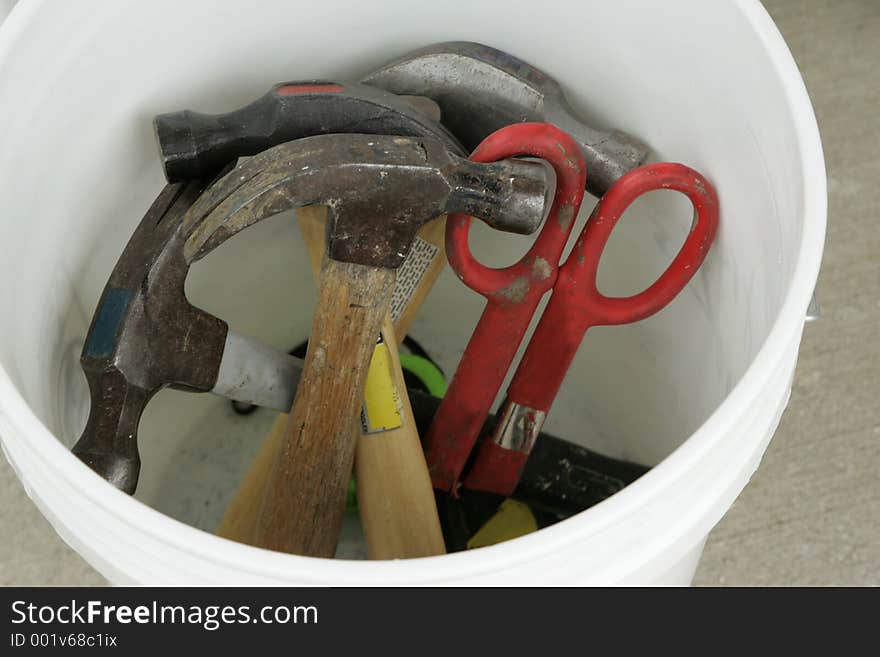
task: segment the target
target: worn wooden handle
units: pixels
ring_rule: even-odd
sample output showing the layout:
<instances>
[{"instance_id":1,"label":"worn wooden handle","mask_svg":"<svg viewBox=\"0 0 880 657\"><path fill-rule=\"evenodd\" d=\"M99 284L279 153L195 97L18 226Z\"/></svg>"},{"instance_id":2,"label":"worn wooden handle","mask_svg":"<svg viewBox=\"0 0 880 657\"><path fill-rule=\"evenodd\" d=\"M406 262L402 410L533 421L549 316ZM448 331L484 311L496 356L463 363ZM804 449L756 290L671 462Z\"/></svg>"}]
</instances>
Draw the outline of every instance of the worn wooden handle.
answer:
<instances>
[{"instance_id":1,"label":"worn wooden handle","mask_svg":"<svg viewBox=\"0 0 880 657\"><path fill-rule=\"evenodd\" d=\"M393 270L325 259L319 280L317 300L303 372L282 437L278 456L269 474L256 525L255 544L265 548L310 556L330 557L334 555L344 516L346 495L353 463L356 439L355 424L359 418L368 368L382 320L388 310L395 277Z\"/></svg>"},{"instance_id":2,"label":"worn wooden handle","mask_svg":"<svg viewBox=\"0 0 880 657\"><path fill-rule=\"evenodd\" d=\"M400 426L369 434L359 428L355 461L355 468L359 511L368 546L369 556L373 559L415 558L445 553L445 547L429 473L410 404L400 360L394 324L389 313L383 320L381 330L383 342L390 361L387 374L399 400ZM324 247L324 230L326 214L323 207L314 206L298 213L300 228L316 277ZM382 366L376 361L377 370Z\"/></svg>"},{"instance_id":3,"label":"worn wooden handle","mask_svg":"<svg viewBox=\"0 0 880 657\"><path fill-rule=\"evenodd\" d=\"M278 413L248 471L240 483L216 530L216 534L228 539L252 545L256 545L256 529L257 519L264 494L268 477L278 456L288 417L288 413Z\"/></svg>"},{"instance_id":4,"label":"worn wooden handle","mask_svg":"<svg viewBox=\"0 0 880 657\"><path fill-rule=\"evenodd\" d=\"M386 372L375 372L378 377L388 377L399 401L400 426L373 433L358 431L355 467L359 511L368 546L369 556L373 559L392 559L431 556L445 553L445 547L429 473L406 389L406 385L399 357L398 343L392 318L388 313L383 320L381 331L384 347L390 361ZM313 206L298 213L300 227L315 274L324 248L324 229L326 214L323 207ZM373 364L379 371L384 364L377 361Z\"/></svg>"},{"instance_id":5,"label":"worn wooden handle","mask_svg":"<svg viewBox=\"0 0 880 657\"><path fill-rule=\"evenodd\" d=\"M355 458L361 463L375 461L376 451L388 447L390 454L383 460L394 463L399 460L412 465L403 469L393 465L384 472L404 472L401 485L389 478L388 483L394 489L406 488L413 497L400 497L386 507L386 512L377 517L407 520L407 525L391 520L391 528L380 533L391 543L380 544L378 538L369 539L371 522L363 516L375 508L372 499L383 505L381 486L371 485L369 491L360 490L363 485L370 485L370 477L357 476L362 517L368 537L371 558L402 558L408 556L424 556L442 553L444 547L429 479L426 487L418 483L422 469L427 472L417 434L397 440L374 440L362 457ZM258 453L240 484L217 529L217 535L244 543L255 544L256 520L269 472L276 460L288 415L279 414L266 436ZM419 233L423 249L432 254L425 267L418 271L418 282L406 296L405 304L393 323L396 339L386 338L393 361L395 378L398 390L405 391L397 348L445 264L445 218L441 217L423 226ZM314 272L319 272L324 249L326 207L310 206L296 210L300 228ZM404 425L412 424L408 397L402 395L402 413ZM377 521L372 526L380 526L383 522Z\"/></svg>"}]
</instances>

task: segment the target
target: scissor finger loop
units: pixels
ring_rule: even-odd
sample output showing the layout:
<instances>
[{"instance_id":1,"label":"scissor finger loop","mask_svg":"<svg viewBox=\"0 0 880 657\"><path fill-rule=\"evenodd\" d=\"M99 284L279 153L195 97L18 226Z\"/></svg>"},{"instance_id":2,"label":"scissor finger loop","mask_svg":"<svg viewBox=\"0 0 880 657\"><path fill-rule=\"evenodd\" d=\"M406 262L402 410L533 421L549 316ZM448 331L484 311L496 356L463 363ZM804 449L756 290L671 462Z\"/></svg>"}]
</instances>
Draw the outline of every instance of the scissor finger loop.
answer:
<instances>
[{"instance_id":1,"label":"scissor finger loop","mask_svg":"<svg viewBox=\"0 0 880 657\"><path fill-rule=\"evenodd\" d=\"M501 304L517 303L532 295L541 296L554 285L559 266L559 261L584 195L583 185L586 175L577 145L560 130L548 124L519 124L516 131L504 131L497 138L485 140L469 158L478 162L491 162L515 156L530 156L545 160L556 172L557 188L548 216L538 238L520 260L504 268L490 268L479 262L470 251L468 240L471 218L458 213L449 217L447 223L446 246L450 265L465 284L476 292Z\"/></svg>"},{"instance_id":2,"label":"scissor finger loop","mask_svg":"<svg viewBox=\"0 0 880 657\"><path fill-rule=\"evenodd\" d=\"M604 324L612 325L634 322L652 315L667 305L691 279L705 258L717 231L718 221L718 201L713 187L700 173L682 164L662 162L639 167L624 175L597 204L566 262L560 269L553 294L568 294L571 312L581 314L588 326ZM680 250L670 264L654 283L638 294L626 297L608 297L599 292L596 279L601 256L617 222L636 199L647 192L663 189L678 191L690 200L694 209L694 222Z\"/></svg>"}]
</instances>

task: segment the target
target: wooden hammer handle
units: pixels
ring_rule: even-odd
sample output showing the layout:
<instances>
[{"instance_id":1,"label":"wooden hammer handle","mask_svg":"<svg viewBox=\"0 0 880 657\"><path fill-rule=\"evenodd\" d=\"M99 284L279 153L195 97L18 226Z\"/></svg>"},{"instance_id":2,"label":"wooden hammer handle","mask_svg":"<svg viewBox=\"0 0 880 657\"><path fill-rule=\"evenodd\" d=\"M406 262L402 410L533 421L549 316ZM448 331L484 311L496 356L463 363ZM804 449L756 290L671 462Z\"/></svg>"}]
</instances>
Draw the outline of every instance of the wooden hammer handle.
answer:
<instances>
[{"instance_id":1,"label":"wooden hammer handle","mask_svg":"<svg viewBox=\"0 0 880 657\"><path fill-rule=\"evenodd\" d=\"M279 452L283 431L287 421L287 414L278 414L251 465L238 487L216 531L220 536L243 543L255 544L256 521L267 478ZM438 218L427 224L419 231L419 238L425 242L424 249L434 249L434 256L420 275L417 286L407 296L406 303L393 324L398 344L405 334L431 288L445 265L444 241L445 237L445 218ZM380 557L384 552L378 543L375 552L370 548L372 558L389 558L435 554L444 549L442 537L438 538L439 522L435 523L436 509L423 495L419 510L410 511L412 528L410 533L432 538L423 555L405 547L388 552L389 557ZM326 208L322 206L310 206L296 209L300 229L316 279L320 268L324 249ZM408 422L408 398L405 398L402 411L404 423ZM398 390L405 389L400 370L395 368L398 385ZM359 490L359 496L373 500L372 493ZM374 441L373 446L387 445L387 441ZM399 357L395 348L391 356L399 362ZM418 459L424 460L419 444ZM392 339L386 338L389 347L395 343ZM413 494L418 494L418 487L412 487ZM388 512L400 518L394 509ZM411 441L397 444L412 445ZM359 476L359 487L364 483ZM382 535L392 536L393 532Z\"/></svg>"},{"instance_id":2,"label":"wooden hammer handle","mask_svg":"<svg viewBox=\"0 0 880 657\"><path fill-rule=\"evenodd\" d=\"M256 528L258 515L269 475L278 457L288 417L288 413L278 413L249 469L236 490L233 498L227 507L215 533L224 538L252 545L256 544Z\"/></svg>"},{"instance_id":3,"label":"wooden hammer handle","mask_svg":"<svg viewBox=\"0 0 880 657\"><path fill-rule=\"evenodd\" d=\"M393 270L325 259L319 280L317 300L303 372L282 438L280 452L270 472L256 525L255 544L265 548L316 557L333 557L341 529L356 443L356 423L359 418L368 368L382 321L388 309L395 278Z\"/></svg>"},{"instance_id":4,"label":"wooden hammer handle","mask_svg":"<svg viewBox=\"0 0 880 657\"><path fill-rule=\"evenodd\" d=\"M390 314L386 314L382 323L381 331L385 352L389 360L386 371L382 371L383 364L378 354L374 363L377 378L385 378L398 396L400 425L373 433L358 430L355 465L358 505L362 524L367 541L370 559L412 558L445 554L445 546L430 477L406 389L406 385L399 357L398 341ZM298 210L300 229L316 276L324 247L325 207L313 206Z\"/></svg>"},{"instance_id":5,"label":"wooden hammer handle","mask_svg":"<svg viewBox=\"0 0 880 657\"><path fill-rule=\"evenodd\" d=\"M217 535L232 540L252 545L256 544L256 532L257 520L269 475L278 456L289 414L282 413L277 415L249 469L240 483L216 530ZM326 211L326 206L308 206L296 209L301 234L316 283L319 279L324 252Z\"/></svg>"},{"instance_id":6,"label":"wooden hammer handle","mask_svg":"<svg viewBox=\"0 0 880 657\"><path fill-rule=\"evenodd\" d=\"M400 360L395 327L390 314L386 314L381 327L383 346L389 359L387 371L383 372L378 354L374 356L377 377L389 379L399 401L400 426L369 434L359 428L355 461L358 504L361 520L367 541L370 559L392 559L431 556L445 553L445 546L430 477L409 400ZM326 210L322 205L298 209L299 226L317 280L325 242Z\"/></svg>"},{"instance_id":7,"label":"wooden hammer handle","mask_svg":"<svg viewBox=\"0 0 880 657\"><path fill-rule=\"evenodd\" d=\"M382 337L390 362L387 374L399 398L400 426L372 434L359 431L355 461L358 507L371 559L389 559L412 558L445 554L446 550L430 477L407 391L398 351L394 327L390 315L386 315L382 325Z\"/></svg>"}]
</instances>

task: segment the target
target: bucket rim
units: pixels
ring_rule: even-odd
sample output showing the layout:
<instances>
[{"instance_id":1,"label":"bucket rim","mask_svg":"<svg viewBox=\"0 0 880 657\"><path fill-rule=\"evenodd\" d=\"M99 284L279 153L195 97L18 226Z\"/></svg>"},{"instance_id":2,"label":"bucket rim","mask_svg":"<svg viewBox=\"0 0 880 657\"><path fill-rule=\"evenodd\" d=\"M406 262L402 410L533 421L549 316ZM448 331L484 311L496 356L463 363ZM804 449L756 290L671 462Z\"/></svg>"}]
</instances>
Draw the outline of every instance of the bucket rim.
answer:
<instances>
[{"instance_id":1,"label":"bucket rim","mask_svg":"<svg viewBox=\"0 0 880 657\"><path fill-rule=\"evenodd\" d=\"M803 226L800 246L786 295L769 334L737 384L707 418L682 444L642 477L612 497L570 519L530 535L478 550L417 559L366 562L314 558L279 553L239 544L182 523L113 488L85 466L45 427L13 384L6 370L0 364L0 416L12 430L2 437L8 457L20 474L22 465L39 466L42 477L49 477L89 504L109 522L118 522L194 559L226 568L241 577L333 584L395 584L440 582L487 574L541 558L621 521L658 497L677 480L688 476L694 466L722 440L730 440L729 431L762 393L784 357L792 339L803 330L804 317L818 276L824 245L827 216L826 177L824 156L814 110L793 56L775 24L759 0L732 0L760 39L783 87L796 139L797 159L802 179ZM0 27L0 69L39 12L48 4L46 0L17 3Z\"/></svg>"}]
</instances>

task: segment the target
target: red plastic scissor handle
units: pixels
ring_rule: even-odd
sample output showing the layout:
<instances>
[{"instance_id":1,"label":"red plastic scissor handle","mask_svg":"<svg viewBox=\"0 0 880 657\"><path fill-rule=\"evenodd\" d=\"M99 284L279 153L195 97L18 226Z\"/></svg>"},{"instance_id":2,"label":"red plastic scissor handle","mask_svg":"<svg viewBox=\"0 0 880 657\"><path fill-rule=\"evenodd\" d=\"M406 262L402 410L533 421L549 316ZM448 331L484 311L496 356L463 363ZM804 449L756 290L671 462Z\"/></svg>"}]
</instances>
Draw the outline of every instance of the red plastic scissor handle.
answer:
<instances>
[{"instance_id":1,"label":"red plastic scissor handle","mask_svg":"<svg viewBox=\"0 0 880 657\"><path fill-rule=\"evenodd\" d=\"M718 229L718 201L713 187L700 173L682 164L662 162L639 167L625 174L610 188L596 206L560 273L554 292L563 292L571 304L567 313L580 320L584 327L630 323L650 316L669 304L691 279L704 260ZM609 238L619 219L636 198L648 192L662 189L675 190L687 196L694 207L694 220L689 233L675 258L654 283L640 293L627 297L608 297L598 291L596 281L600 259Z\"/></svg>"},{"instance_id":2,"label":"red plastic scissor handle","mask_svg":"<svg viewBox=\"0 0 880 657\"><path fill-rule=\"evenodd\" d=\"M547 220L534 244L519 261L503 268L491 268L482 264L473 256L468 244L468 234L472 221L471 217L461 214L450 215L447 221L446 236L446 249L450 264L464 284L487 298L497 298L499 303L519 303L525 295L541 296L553 286L560 259L583 198L586 174L579 146L564 132L552 125L539 123L521 123L502 128L485 139L473 152L470 159L477 162L491 162L518 155L528 155L546 160L554 169L557 175L557 189ZM519 287L524 279L530 281L527 287Z\"/></svg>"},{"instance_id":3,"label":"red plastic scissor handle","mask_svg":"<svg viewBox=\"0 0 880 657\"><path fill-rule=\"evenodd\" d=\"M443 490L453 490L541 298L555 283L560 259L583 198L586 173L579 145L566 133L549 124L523 123L502 128L485 139L470 157L473 161L488 162L519 155L538 157L545 160L554 168L557 178L556 193L546 222L534 244L518 262L501 269L492 269L477 262L470 251L467 241L471 218L464 215L452 215L447 219L446 248L450 264L465 284L486 297L488 302L425 439L426 456L434 487Z\"/></svg>"},{"instance_id":4,"label":"red plastic scissor handle","mask_svg":"<svg viewBox=\"0 0 880 657\"><path fill-rule=\"evenodd\" d=\"M536 416L543 418L549 410L586 331L592 326L624 324L644 319L666 306L686 286L704 260L717 232L718 220L718 201L713 187L701 174L686 166L674 163L658 163L644 166L629 172L612 185L594 209L565 264L560 268L552 296L508 389L507 404L516 404L524 417ZM675 190L687 195L694 208L694 223L679 252L665 271L644 291L629 297L608 297L599 292L596 281L599 264L604 248L617 222L635 199L647 192L661 189ZM503 449L495 440L487 440L481 448L464 484L469 488L510 495L516 486L528 456L528 450ZM541 431L537 425L531 431Z\"/></svg>"}]
</instances>

